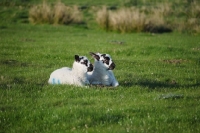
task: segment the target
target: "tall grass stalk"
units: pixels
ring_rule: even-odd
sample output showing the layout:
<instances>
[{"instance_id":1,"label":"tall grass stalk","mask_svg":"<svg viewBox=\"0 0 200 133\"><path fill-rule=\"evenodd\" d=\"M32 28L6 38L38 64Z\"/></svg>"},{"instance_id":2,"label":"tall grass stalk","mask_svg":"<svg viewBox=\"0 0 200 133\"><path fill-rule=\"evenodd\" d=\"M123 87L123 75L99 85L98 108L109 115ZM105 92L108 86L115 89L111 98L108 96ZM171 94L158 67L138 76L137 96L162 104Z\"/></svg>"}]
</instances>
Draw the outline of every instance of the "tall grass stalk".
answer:
<instances>
[{"instance_id":1,"label":"tall grass stalk","mask_svg":"<svg viewBox=\"0 0 200 133\"><path fill-rule=\"evenodd\" d=\"M109 30L109 23L110 19L109 21L109 15L110 13L108 11L106 6L103 6L102 9L97 11L97 15L96 20L98 24L99 24L101 28L103 28L107 30Z\"/></svg>"},{"instance_id":2,"label":"tall grass stalk","mask_svg":"<svg viewBox=\"0 0 200 133\"><path fill-rule=\"evenodd\" d=\"M97 12L97 23L102 27L108 30L118 31L123 33L126 32L134 32L132 31L140 32L144 31L151 32L164 32L160 30L167 30L170 31L170 29L169 27L164 20L164 19L159 11L156 11L152 10L152 14L147 14L143 11L142 11L138 8L122 8L115 11L113 11L107 10L104 6L102 9Z\"/></svg>"},{"instance_id":3,"label":"tall grass stalk","mask_svg":"<svg viewBox=\"0 0 200 133\"><path fill-rule=\"evenodd\" d=\"M34 6L30 9L29 14L29 21L32 23L53 23L52 21L53 19L53 15L54 17L52 10L51 11L51 6L47 3L44 1L42 4Z\"/></svg>"},{"instance_id":4,"label":"tall grass stalk","mask_svg":"<svg viewBox=\"0 0 200 133\"><path fill-rule=\"evenodd\" d=\"M72 7L68 6L61 2L57 2L54 6L52 6L46 2L44 1L42 4L36 5L32 7L29 11L29 21L32 23L41 23L58 24L63 24L78 23L82 23L83 21L82 13L79 10L77 6Z\"/></svg>"},{"instance_id":5,"label":"tall grass stalk","mask_svg":"<svg viewBox=\"0 0 200 133\"><path fill-rule=\"evenodd\" d=\"M188 31L195 33L199 33L200 31L200 4L199 4L195 1L191 3L188 10L187 14L187 18L185 22L185 26L186 27L182 28Z\"/></svg>"},{"instance_id":6,"label":"tall grass stalk","mask_svg":"<svg viewBox=\"0 0 200 133\"><path fill-rule=\"evenodd\" d=\"M183 31L191 32L200 33L200 3L196 1L191 2L188 4L183 4L178 7L177 8L176 3L170 2L166 2L162 3L158 3L154 5L147 5L139 6L125 7L119 8L116 10L109 10L108 8L104 7L97 12L96 22L104 29L112 31L116 31L124 33L125 32L156 32L154 33L170 32L173 30L184 32Z\"/></svg>"},{"instance_id":7,"label":"tall grass stalk","mask_svg":"<svg viewBox=\"0 0 200 133\"><path fill-rule=\"evenodd\" d=\"M143 17L145 17L144 13L140 13L138 9L132 8L134 9L128 9L122 8L124 9L121 9L115 12L110 12L110 28L117 31L123 32L140 31L144 30L145 18Z\"/></svg>"}]
</instances>

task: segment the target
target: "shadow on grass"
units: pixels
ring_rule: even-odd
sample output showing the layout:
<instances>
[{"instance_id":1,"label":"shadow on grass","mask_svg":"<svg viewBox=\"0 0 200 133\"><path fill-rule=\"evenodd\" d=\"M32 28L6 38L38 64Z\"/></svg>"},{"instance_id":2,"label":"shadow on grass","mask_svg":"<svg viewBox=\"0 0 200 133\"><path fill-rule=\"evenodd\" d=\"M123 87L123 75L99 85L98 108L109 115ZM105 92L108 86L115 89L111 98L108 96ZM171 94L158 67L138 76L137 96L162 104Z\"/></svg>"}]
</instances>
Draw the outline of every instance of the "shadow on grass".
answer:
<instances>
[{"instance_id":1,"label":"shadow on grass","mask_svg":"<svg viewBox=\"0 0 200 133\"><path fill-rule=\"evenodd\" d=\"M139 80L135 82L133 81L123 81L119 84L122 86L126 87L137 86L135 85L151 89L162 88L177 88L181 87L176 83L175 83L171 82L173 83L163 82L156 81L145 79L141 80Z\"/></svg>"},{"instance_id":2,"label":"shadow on grass","mask_svg":"<svg viewBox=\"0 0 200 133\"><path fill-rule=\"evenodd\" d=\"M18 88L18 89L20 88L27 91L31 90L35 88L38 90L42 90L42 88L48 84L47 81L47 79L45 79L41 81L37 81L37 80L35 81L31 80L31 81L26 79L26 77L20 76L19 77L15 76L16 77L9 77L9 79L7 78L4 79L4 77L1 78L3 78L1 83L0 81L0 89L13 89Z\"/></svg>"},{"instance_id":3,"label":"shadow on grass","mask_svg":"<svg viewBox=\"0 0 200 133\"><path fill-rule=\"evenodd\" d=\"M181 88L179 87L181 86L174 81L168 82L164 82L149 80L143 80L139 81L135 84L143 87L147 87L151 89L162 88Z\"/></svg>"},{"instance_id":4,"label":"shadow on grass","mask_svg":"<svg viewBox=\"0 0 200 133\"><path fill-rule=\"evenodd\" d=\"M200 83L192 84L185 85L181 85L177 83L175 82L177 81L172 81L168 82L168 81L165 82L152 80L146 79L141 79L143 80L139 80L135 82L133 81L122 81L120 84L121 86L126 87L137 86L135 85L140 86L146 88L152 89L161 88L169 88L167 89L174 88L195 88L200 86Z\"/></svg>"},{"instance_id":5,"label":"shadow on grass","mask_svg":"<svg viewBox=\"0 0 200 133\"><path fill-rule=\"evenodd\" d=\"M11 60L2 60L1 59L0 64L7 65L9 67L27 67L31 65L25 62L21 62L16 60L9 59Z\"/></svg>"}]
</instances>

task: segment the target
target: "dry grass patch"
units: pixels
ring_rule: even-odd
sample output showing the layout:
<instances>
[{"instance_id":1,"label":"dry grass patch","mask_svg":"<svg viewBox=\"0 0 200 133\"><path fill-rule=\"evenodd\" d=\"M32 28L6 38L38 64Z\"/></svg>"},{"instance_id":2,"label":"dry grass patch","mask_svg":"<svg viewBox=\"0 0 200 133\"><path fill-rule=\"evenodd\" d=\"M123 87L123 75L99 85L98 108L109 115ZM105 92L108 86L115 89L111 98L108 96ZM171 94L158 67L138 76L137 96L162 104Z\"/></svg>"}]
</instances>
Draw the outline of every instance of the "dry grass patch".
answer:
<instances>
[{"instance_id":1,"label":"dry grass patch","mask_svg":"<svg viewBox=\"0 0 200 133\"><path fill-rule=\"evenodd\" d=\"M170 2L158 3L154 5L143 6L139 7L140 6L126 7L120 8L116 10L109 10L109 8L105 7L102 8L97 11L96 22L104 29L112 31L116 31L124 33L125 32L149 32L156 33L171 32L172 30L184 32L196 33L200 33L200 2L194 1L189 3L185 3L177 7L176 3Z\"/></svg>"},{"instance_id":2,"label":"dry grass patch","mask_svg":"<svg viewBox=\"0 0 200 133\"><path fill-rule=\"evenodd\" d=\"M105 7L101 7L103 8L97 11L97 15L96 20L98 24L99 24L101 28L108 30L109 28L109 20L110 22L109 18L110 20L109 16L110 14L108 10L107 11L107 7L103 6Z\"/></svg>"},{"instance_id":3,"label":"dry grass patch","mask_svg":"<svg viewBox=\"0 0 200 133\"><path fill-rule=\"evenodd\" d=\"M134 8L129 9L123 8L115 12L110 12L110 13L109 17L110 16L109 20L110 22L110 26L111 30L113 30L123 32L130 32L135 31L139 32L144 30L145 20L146 22L145 18L145 14L139 11L138 9Z\"/></svg>"},{"instance_id":4,"label":"dry grass patch","mask_svg":"<svg viewBox=\"0 0 200 133\"><path fill-rule=\"evenodd\" d=\"M29 11L29 21L32 23L53 23L53 16L54 18L53 12L51 7L48 3L44 2L42 4L36 5L32 7Z\"/></svg>"},{"instance_id":5,"label":"dry grass patch","mask_svg":"<svg viewBox=\"0 0 200 133\"><path fill-rule=\"evenodd\" d=\"M144 13L146 12L144 8L141 9L132 7L133 8L123 8L113 11L109 10L105 7L104 7L98 11L96 19L98 24L103 28L107 30L118 31L123 33L126 32L134 32L132 31L141 32L143 31L148 32L170 32L171 30L169 26L167 24L159 11L157 11L151 10L152 13Z\"/></svg>"},{"instance_id":6,"label":"dry grass patch","mask_svg":"<svg viewBox=\"0 0 200 133\"><path fill-rule=\"evenodd\" d=\"M54 6L49 4L48 3L44 1L42 4L36 5L32 7L29 11L29 21L32 23L40 23L57 24L63 24L78 23L82 23L83 21L83 16L81 12L79 10L77 6L72 7L68 6L67 6L61 2L57 2Z\"/></svg>"}]
</instances>

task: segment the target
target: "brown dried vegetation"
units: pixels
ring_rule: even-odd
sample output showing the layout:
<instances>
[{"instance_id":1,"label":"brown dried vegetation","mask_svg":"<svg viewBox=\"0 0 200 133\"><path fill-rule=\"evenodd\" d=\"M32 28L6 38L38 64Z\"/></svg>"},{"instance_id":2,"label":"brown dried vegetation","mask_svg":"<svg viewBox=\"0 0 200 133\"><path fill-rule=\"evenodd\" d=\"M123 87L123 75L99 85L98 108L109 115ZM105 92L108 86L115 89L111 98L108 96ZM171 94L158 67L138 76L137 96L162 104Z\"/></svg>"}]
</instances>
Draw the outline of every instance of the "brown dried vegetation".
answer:
<instances>
[{"instance_id":1,"label":"brown dried vegetation","mask_svg":"<svg viewBox=\"0 0 200 133\"><path fill-rule=\"evenodd\" d=\"M42 4L36 5L32 7L29 11L29 20L30 22L35 24L36 23L40 23L57 24L63 24L78 23L82 23L83 21L83 16L81 12L79 10L77 6L72 6L74 7L67 6L61 2L57 2L54 6L52 6L46 2L44 1Z\"/></svg>"}]
</instances>

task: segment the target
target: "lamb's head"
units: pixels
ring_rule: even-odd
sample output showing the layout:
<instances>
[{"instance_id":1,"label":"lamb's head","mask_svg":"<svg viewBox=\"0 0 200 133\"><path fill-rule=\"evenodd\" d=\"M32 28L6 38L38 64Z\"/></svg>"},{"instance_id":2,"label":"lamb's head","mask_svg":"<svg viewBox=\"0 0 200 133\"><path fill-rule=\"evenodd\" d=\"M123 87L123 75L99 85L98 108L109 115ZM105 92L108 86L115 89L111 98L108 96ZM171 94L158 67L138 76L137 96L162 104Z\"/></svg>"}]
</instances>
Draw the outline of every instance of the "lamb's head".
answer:
<instances>
[{"instance_id":1,"label":"lamb's head","mask_svg":"<svg viewBox=\"0 0 200 133\"><path fill-rule=\"evenodd\" d=\"M75 61L80 64L88 68L87 69L88 72L93 71L93 66L87 58L88 57L84 56L75 55Z\"/></svg>"},{"instance_id":2,"label":"lamb's head","mask_svg":"<svg viewBox=\"0 0 200 133\"><path fill-rule=\"evenodd\" d=\"M92 52L90 52L90 54L95 60L96 61L100 63L102 67L106 68L108 70L113 70L115 68L115 64L112 59L110 55L109 54L105 54L97 53L96 54Z\"/></svg>"}]
</instances>

